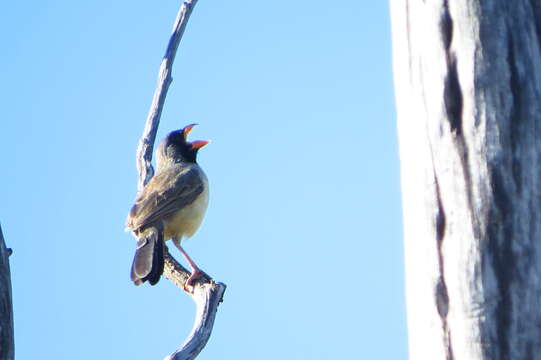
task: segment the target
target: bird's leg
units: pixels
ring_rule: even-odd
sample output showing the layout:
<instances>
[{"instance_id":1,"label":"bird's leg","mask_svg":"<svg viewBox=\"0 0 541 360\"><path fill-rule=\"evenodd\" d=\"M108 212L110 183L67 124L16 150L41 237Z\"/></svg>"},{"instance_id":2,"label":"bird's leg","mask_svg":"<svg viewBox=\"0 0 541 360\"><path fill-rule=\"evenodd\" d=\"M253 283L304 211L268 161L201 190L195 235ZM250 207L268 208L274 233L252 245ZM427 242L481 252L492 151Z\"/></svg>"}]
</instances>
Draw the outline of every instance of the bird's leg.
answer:
<instances>
[{"instance_id":1,"label":"bird's leg","mask_svg":"<svg viewBox=\"0 0 541 360\"><path fill-rule=\"evenodd\" d=\"M189 264L192 270L191 274L184 285L184 290L189 292L193 294L194 290L194 284L193 286L194 281L200 277L203 273L182 247L180 244L180 237L173 237L172 240L175 245L185 258ZM191 286L191 291L189 290Z\"/></svg>"}]
</instances>

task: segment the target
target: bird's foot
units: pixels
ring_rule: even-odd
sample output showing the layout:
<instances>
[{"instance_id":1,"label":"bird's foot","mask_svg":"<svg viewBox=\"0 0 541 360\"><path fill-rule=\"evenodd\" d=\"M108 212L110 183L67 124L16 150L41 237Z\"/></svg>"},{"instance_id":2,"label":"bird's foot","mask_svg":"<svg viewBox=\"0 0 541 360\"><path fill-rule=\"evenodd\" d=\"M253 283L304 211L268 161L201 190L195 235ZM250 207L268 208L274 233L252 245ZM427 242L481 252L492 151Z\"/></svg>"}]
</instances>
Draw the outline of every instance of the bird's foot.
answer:
<instances>
[{"instance_id":1,"label":"bird's foot","mask_svg":"<svg viewBox=\"0 0 541 360\"><path fill-rule=\"evenodd\" d=\"M191 294L194 294L195 286L195 281L201 278L205 275L203 272L198 269L197 269L192 272L190 276L185 283L183 287L185 291Z\"/></svg>"}]
</instances>

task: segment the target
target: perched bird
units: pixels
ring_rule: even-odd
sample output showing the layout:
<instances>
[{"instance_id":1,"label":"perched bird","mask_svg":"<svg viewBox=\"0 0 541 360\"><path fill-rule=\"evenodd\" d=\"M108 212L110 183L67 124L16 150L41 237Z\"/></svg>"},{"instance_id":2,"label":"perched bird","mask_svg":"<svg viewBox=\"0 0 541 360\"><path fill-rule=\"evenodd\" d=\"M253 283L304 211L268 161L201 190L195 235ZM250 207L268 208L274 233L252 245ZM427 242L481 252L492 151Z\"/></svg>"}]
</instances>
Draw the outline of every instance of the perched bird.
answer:
<instances>
[{"instance_id":1,"label":"perched bird","mask_svg":"<svg viewBox=\"0 0 541 360\"><path fill-rule=\"evenodd\" d=\"M159 145L156 152L156 173L138 195L126 221L126 229L131 230L138 240L135 254L131 270L131 279L137 286L147 281L154 286L159 280L164 270L164 242L170 238L186 259L192 268L192 273L185 285L185 289L192 285L193 281L202 273L197 266L184 250L180 243L183 237L191 237L198 229L202 221L208 205L208 183L206 175L196 161L198 151L210 142L201 140L191 142L187 142L187 136L196 124L192 124L181 129L169 133Z\"/></svg>"}]
</instances>

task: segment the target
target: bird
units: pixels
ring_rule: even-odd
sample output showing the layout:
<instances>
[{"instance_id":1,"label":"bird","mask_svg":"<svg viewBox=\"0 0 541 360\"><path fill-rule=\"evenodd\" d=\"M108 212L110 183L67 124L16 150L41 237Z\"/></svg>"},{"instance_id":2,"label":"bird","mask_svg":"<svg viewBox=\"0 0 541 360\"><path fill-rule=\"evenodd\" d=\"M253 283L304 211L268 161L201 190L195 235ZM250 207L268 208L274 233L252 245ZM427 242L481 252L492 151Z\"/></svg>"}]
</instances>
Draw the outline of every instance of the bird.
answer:
<instances>
[{"instance_id":1,"label":"bird","mask_svg":"<svg viewBox=\"0 0 541 360\"><path fill-rule=\"evenodd\" d=\"M188 142L187 136L197 124L190 124L181 129L170 132L160 143L156 151L156 173L138 194L126 220L126 230L132 231L137 240L137 245L131 269L131 279L136 286L148 281L152 285L157 284L164 270L164 261L165 241L171 239L189 264L192 270L191 274L184 286L185 290L193 287L193 282L203 273L181 246L181 239L192 237L201 225L208 206L209 196L209 189L207 177L197 162L198 151L210 142L203 140Z\"/></svg>"}]
</instances>

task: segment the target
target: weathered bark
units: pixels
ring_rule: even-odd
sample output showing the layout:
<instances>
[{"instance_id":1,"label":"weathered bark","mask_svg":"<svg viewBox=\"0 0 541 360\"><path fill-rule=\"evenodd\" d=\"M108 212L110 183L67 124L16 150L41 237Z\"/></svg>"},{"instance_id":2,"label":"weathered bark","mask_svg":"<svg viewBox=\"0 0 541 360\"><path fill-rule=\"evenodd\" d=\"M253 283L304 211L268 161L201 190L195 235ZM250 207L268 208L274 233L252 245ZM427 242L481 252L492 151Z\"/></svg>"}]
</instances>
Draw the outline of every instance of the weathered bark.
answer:
<instances>
[{"instance_id":1,"label":"weathered bark","mask_svg":"<svg viewBox=\"0 0 541 360\"><path fill-rule=\"evenodd\" d=\"M161 63L158 76L157 86L155 90L142 137L139 142L137 150L136 161L139 176L138 185L138 190L141 190L146 183L151 179L154 174L154 170L151 162L155 139L165 101L169 87L172 82L172 70L177 50L183 35L190 16L198 0L184 0L179 10L174 24L172 33L164 56Z\"/></svg>"},{"instance_id":2,"label":"weathered bark","mask_svg":"<svg viewBox=\"0 0 541 360\"><path fill-rule=\"evenodd\" d=\"M12 295L9 261L9 257L11 254L11 249L6 248L1 227L0 228L0 360L14 360L14 345L13 318Z\"/></svg>"},{"instance_id":3,"label":"weathered bark","mask_svg":"<svg viewBox=\"0 0 541 360\"><path fill-rule=\"evenodd\" d=\"M410 359L492 359L537 359L541 353L541 141L536 140L541 134L541 61L540 46L541 24L541 0L439 0L431 1L409 0L391 0L395 81L403 199Z\"/></svg>"},{"instance_id":4,"label":"weathered bark","mask_svg":"<svg viewBox=\"0 0 541 360\"><path fill-rule=\"evenodd\" d=\"M190 294L196 305L196 311L194 323L192 330L182 345L174 352L166 357L165 360L194 360L206 345L211 335L218 307L223 300L223 296L226 289L226 285L222 283L215 283L206 273L204 278L197 282L193 294ZM166 265L164 273L168 278L180 288L182 288L191 274L184 268L168 253L166 255Z\"/></svg>"},{"instance_id":5,"label":"weathered bark","mask_svg":"<svg viewBox=\"0 0 541 360\"><path fill-rule=\"evenodd\" d=\"M160 66L157 84L143 133L136 152L136 160L138 171L138 188L140 191L155 173L151 164L154 144L162 112L169 87L172 82L172 69L177 50L181 40L188 21L197 0L184 0L178 12L165 55ZM222 301L226 286L225 284L216 282L206 274L195 281L193 293L187 292L196 304L196 311L194 325L191 332L179 348L165 359L169 360L194 360L206 344L211 335L218 306ZM180 288L184 290L184 285L190 276L190 272L179 264L169 253L166 246L166 254L165 258L164 275Z\"/></svg>"}]
</instances>

